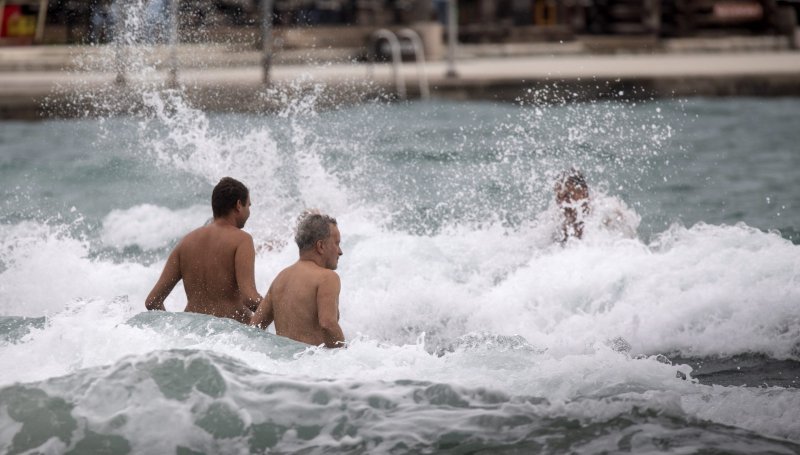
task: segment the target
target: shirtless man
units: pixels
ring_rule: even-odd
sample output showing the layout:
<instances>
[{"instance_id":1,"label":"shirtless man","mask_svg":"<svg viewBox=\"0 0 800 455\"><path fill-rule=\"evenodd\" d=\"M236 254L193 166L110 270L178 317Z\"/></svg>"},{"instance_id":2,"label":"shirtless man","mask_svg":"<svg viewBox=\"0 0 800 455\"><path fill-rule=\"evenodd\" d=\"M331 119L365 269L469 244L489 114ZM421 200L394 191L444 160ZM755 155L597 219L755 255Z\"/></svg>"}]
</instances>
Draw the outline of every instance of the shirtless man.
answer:
<instances>
[{"instance_id":1,"label":"shirtless man","mask_svg":"<svg viewBox=\"0 0 800 455\"><path fill-rule=\"evenodd\" d=\"M623 202L617 199L605 198L594 200L595 194L590 199L590 193L588 185L584 176L580 171L573 168L561 174L555 185L556 201L558 208L561 223L557 235L558 240L563 244L571 238L583 239L586 224L593 222L595 228L602 227L607 231L621 237L633 239L637 237L636 230L640 220L635 213L631 215Z\"/></svg>"},{"instance_id":2,"label":"shirtless man","mask_svg":"<svg viewBox=\"0 0 800 455\"><path fill-rule=\"evenodd\" d=\"M148 310L165 310L164 301L179 281L183 279L188 302L185 311L230 318L247 324L261 299L255 287L254 269L255 251L252 236L242 230L250 214L250 203L249 192L246 186L233 178L224 177L212 191L212 207L214 219L211 223L187 234L169 256L160 278L146 299L145 305Z\"/></svg>"},{"instance_id":3,"label":"shirtless man","mask_svg":"<svg viewBox=\"0 0 800 455\"><path fill-rule=\"evenodd\" d=\"M569 237L583 238L584 218L590 213L589 198L589 189L584 176L581 172L573 168L561 174L555 185L556 201L558 206L561 211L562 225L559 233L560 241L565 243Z\"/></svg>"},{"instance_id":4,"label":"shirtless man","mask_svg":"<svg viewBox=\"0 0 800 455\"><path fill-rule=\"evenodd\" d=\"M299 260L279 273L272 283L265 298L254 315L251 324L265 329L274 321L277 335L316 346L324 344L328 348L344 347L345 337L338 323L339 317L338 300L341 285L339 275L333 271L337 268L339 256L343 255L340 245L340 235L335 218L317 213L305 213L298 221L295 240L299 248Z\"/></svg>"}]
</instances>

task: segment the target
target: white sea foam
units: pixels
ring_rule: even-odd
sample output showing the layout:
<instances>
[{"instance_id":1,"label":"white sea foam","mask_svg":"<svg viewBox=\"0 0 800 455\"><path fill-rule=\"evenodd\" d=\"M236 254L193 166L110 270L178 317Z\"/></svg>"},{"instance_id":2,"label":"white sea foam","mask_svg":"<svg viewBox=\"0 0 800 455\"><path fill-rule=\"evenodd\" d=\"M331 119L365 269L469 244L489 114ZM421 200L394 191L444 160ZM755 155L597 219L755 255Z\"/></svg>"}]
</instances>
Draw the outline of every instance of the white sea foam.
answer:
<instances>
[{"instance_id":1,"label":"white sea foam","mask_svg":"<svg viewBox=\"0 0 800 455\"><path fill-rule=\"evenodd\" d=\"M15 225L0 225L0 257L5 266L0 275L0 315L37 316L60 312L75 299L99 298L109 302L120 296L143 296L142 280L157 279L158 271L134 262L115 263L90 259L88 241L70 237L65 226L55 227L34 222L25 222Z\"/></svg>"},{"instance_id":2,"label":"white sea foam","mask_svg":"<svg viewBox=\"0 0 800 455\"><path fill-rule=\"evenodd\" d=\"M211 216L209 208L204 206L194 206L184 209L174 210L150 204L144 204L125 209L114 209L103 220L103 226L100 238L103 243L118 248L122 248L135 245L145 249L155 249L165 247L191 230L204 224Z\"/></svg>"},{"instance_id":3,"label":"white sea foam","mask_svg":"<svg viewBox=\"0 0 800 455\"><path fill-rule=\"evenodd\" d=\"M302 393L295 399L282 395L277 397L290 414L297 412L309 395L301 391L310 386L328 388L333 397L340 397L346 391L365 403L379 398L390 403L408 400L405 389L390 384L395 381L419 381L477 390L509 397L535 397L542 400L536 407L536 413L550 418L565 417L584 422L607 421L621 414L647 410L667 415L696 418L746 428L767 435L798 440L800 435L795 424L800 415L797 390L707 386L676 378L676 372L690 373L690 367L665 364L654 358L635 359L598 343L577 354L559 355L513 346L506 349L490 344L457 349L441 356L428 352L421 342L402 345L384 344L368 338L356 338L346 350L334 351L312 348L287 357L266 340L251 340L223 325L217 328L201 323L179 331L163 325L152 327L124 323L132 308L123 302L84 301L49 319L47 328L34 330L19 344L5 346L0 365L0 386L18 381L26 382L79 373L82 369L117 364L112 370L129 371L132 364L154 357L160 349L192 349L229 355L262 374L256 377L223 372L229 389L224 401L251 403L264 396L252 385L277 382L287 387L287 392ZM100 382L92 386L92 393L80 396L78 412L99 416L116 412L130 400L140 403L127 413L136 430L156 435L159 431L144 416L170 409L180 417L176 428L191 428L191 405L163 399L148 376L109 371L100 373ZM255 409L239 409L245 421L264 419L261 415L248 415ZM416 420L394 420L397 425L417 425ZM64 393L61 387L48 386L52 393ZM129 440L141 443L132 433Z\"/></svg>"},{"instance_id":4,"label":"white sea foam","mask_svg":"<svg viewBox=\"0 0 800 455\"><path fill-rule=\"evenodd\" d=\"M345 254L340 261L342 326L353 343L344 351L309 349L288 357L225 328L184 331L126 324L128 319L143 310L144 298L163 267L163 261L149 265L91 257L89 242L72 238L66 229L31 222L2 226L0 293L3 315L48 316L45 328L34 328L17 343L4 345L0 366L0 385L44 380L122 361L128 356L141 360L155 351L181 348L211 351L230 356L261 372L298 382L325 380L341 388L354 381L383 383L398 380L417 380L547 399L536 412L553 417L566 416L584 421L605 420L640 409L699 418L795 440L800 439L796 390L703 386L676 378L677 371L690 376L691 369L633 355L677 352L701 357L759 351L774 357L796 358L798 288L798 247L776 235L743 226L674 226L647 244L590 224L586 239L561 245L552 242L553 225L539 219L514 230L495 225L484 227L454 226L434 235L415 235L383 228L357 211L339 216ZM276 272L297 258L288 238L281 239L285 246L259 251L256 261L257 284L262 293ZM608 340L622 336L631 346L630 354L615 352L607 346ZM179 286L167 302L168 309L180 312L186 299ZM182 420L191 418L187 405L175 409ZM86 413L103 407L86 401ZM175 407L163 402L149 412ZM510 343L497 336L523 336ZM387 385L379 394L400 393ZM159 434L148 424L138 430ZM173 217L175 212L148 211ZM150 396L145 383L140 396ZM451 346L435 354L436 346ZM789 404L775 408L775 400Z\"/></svg>"},{"instance_id":5,"label":"white sea foam","mask_svg":"<svg viewBox=\"0 0 800 455\"><path fill-rule=\"evenodd\" d=\"M594 343L621 336L631 344L635 353L677 352L701 356L761 352L777 358L795 358L800 331L796 302L800 301L798 247L774 234L766 233L744 226L674 226L647 245L638 240L599 234L562 246L548 242L550 231L534 224L518 230L502 228L454 228L431 237L384 230L358 214L340 216L344 253L339 270L343 283L341 303L344 327L349 334L359 333L392 343L409 343L425 331L430 341L449 341L469 332L487 332L502 335L521 335L535 346L563 354L582 352ZM76 299L101 299L109 302L122 295L137 305L141 303L160 272L163 262L148 265L90 257L88 242L72 238L59 229L26 221L14 226L3 225L2 260L4 268L0 274L1 314L31 316L57 312ZM277 249L262 248L256 259L257 285L263 293L274 275L297 258L289 237L281 237ZM181 310L186 300L178 288L167 303L170 309ZM135 242L156 242L144 236ZM128 223L130 239L136 230ZM168 222L175 213L165 212Z\"/></svg>"}]
</instances>

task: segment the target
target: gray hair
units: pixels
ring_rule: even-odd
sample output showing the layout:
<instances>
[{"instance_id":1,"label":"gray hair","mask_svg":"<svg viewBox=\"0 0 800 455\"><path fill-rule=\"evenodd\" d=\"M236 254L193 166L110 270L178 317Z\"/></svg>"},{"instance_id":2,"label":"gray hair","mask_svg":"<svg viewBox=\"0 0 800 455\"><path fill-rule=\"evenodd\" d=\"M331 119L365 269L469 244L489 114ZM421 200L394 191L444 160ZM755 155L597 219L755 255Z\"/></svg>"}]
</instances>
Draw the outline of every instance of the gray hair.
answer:
<instances>
[{"instance_id":1,"label":"gray hair","mask_svg":"<svg viewBox=\"0 0 800 455\"><path fill-rule=\"evenodd\" d=\"M327 239L330 235L330 224L337 225L336 219L327 215L314 211L307 211L300 215L298 219L295 235L295 240L301 252L310 249L315 245L317 241Z\"/></svg>"}]
</instances>

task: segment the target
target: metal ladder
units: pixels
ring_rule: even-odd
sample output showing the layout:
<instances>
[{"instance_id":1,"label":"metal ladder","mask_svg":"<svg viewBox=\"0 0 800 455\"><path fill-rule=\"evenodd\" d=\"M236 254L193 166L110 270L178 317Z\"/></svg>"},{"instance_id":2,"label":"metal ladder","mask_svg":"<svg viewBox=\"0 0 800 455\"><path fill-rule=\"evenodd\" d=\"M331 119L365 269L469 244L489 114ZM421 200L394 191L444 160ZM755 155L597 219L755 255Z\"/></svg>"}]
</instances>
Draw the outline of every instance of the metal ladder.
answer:
<instances>
[{"instance_id":1,"label":"metal ladder","mask_svg":"<svg viewBox=\"0 0 800 455\"><path fill-rule=\"evenodd\" d=\"M412 45L415 60L417 67L420 97L426 100L430 98L430 93L429 84L425 67L425 57L423 43L419 34L415 31L409 28L404 28L396 34L388 29L380 29L371 34L368 46L368 77L374 78L374 65L376 57L375 47L378 41L382 39L386 40L389 45L392 59L393 80L394 78L398 99L405 99L407 98L405 79L401 76L400 71L402 63L400 39L408 40Z\"/></svg>"}]
</instances>

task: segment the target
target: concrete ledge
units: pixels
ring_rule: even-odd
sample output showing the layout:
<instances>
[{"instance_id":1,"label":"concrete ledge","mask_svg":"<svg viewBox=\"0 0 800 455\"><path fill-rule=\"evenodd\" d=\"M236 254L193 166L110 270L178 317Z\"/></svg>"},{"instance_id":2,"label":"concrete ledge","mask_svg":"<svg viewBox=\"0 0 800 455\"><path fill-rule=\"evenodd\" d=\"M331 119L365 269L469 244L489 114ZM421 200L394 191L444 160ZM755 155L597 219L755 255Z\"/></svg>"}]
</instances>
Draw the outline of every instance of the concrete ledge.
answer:
<instances>
[{"instance_id":1,"label":"concrete ledge","mask_svg":"<svg viewBox=\"0 0 800 455\"><path fill-rule=\"evenodd\" d=\"M485 100L534 104L577 102L600 99L629 100L643 100L700 96L714 97L725 96L800 96L800 78L795 76L755 77L676 77L657 79L648 78L569 80L537 79L522 81L501 80L441 81L431 87L432 96L437 99L460 100ZM182 98L192 107L207 111L226 112L269 113L285 107L284 102L312 92L316 109L324 110L338 106L360 103L372 100L394 100L393 87L389 84L354 83L333 85L297 84L278 84L272 88L287 96L277 97L258 83L236 84L209 86L185 86ZM126 115L139 112L144 109L138 92L115 88L110 84L105 90L96 90L92 98L87 98L85 92L65 91L45 96L28 97L24 96L4 97L0 103L0 119L34 120L46 118L66 118L86 116ZM420 94L415 86L408 86L409 97L415 98Z\"/></svg>"},{"instance_id":2,"label":"concrete ledge","mask_svg":"<svg viewBox=\"0 0 800 455\"><path fill-rule=\"evenodd\" d=\"M458 78L447 78L445 62L432 62L426 68L433 97L451 99L488 99L501 101L526 100L532 102L578 101L592 99L646 99L668 97L711 96L800 96L800 54L793 52L766 53L625 55L491 58L459 60L457 64ZM280 96L268 91L261 83L261 70L256 66L186 69L179 74L185 98L191 105L203 109L217 111L264 112L279 108L281 103L312 90L320 108L378 98L391 99L395 90L390 64L375 65L370 73L365 64L346 63L318 65L275 65L271 78ZM122 113L140 108L140 86L162 88L167 78L166 71L147 71L132 79L133 88L114 86L114 73L104 72L41 72L0 73L0 118L31 118ZM416 66L407 63L401 70L411 97L418 94Z\"/></svg>"}]
</instances>

